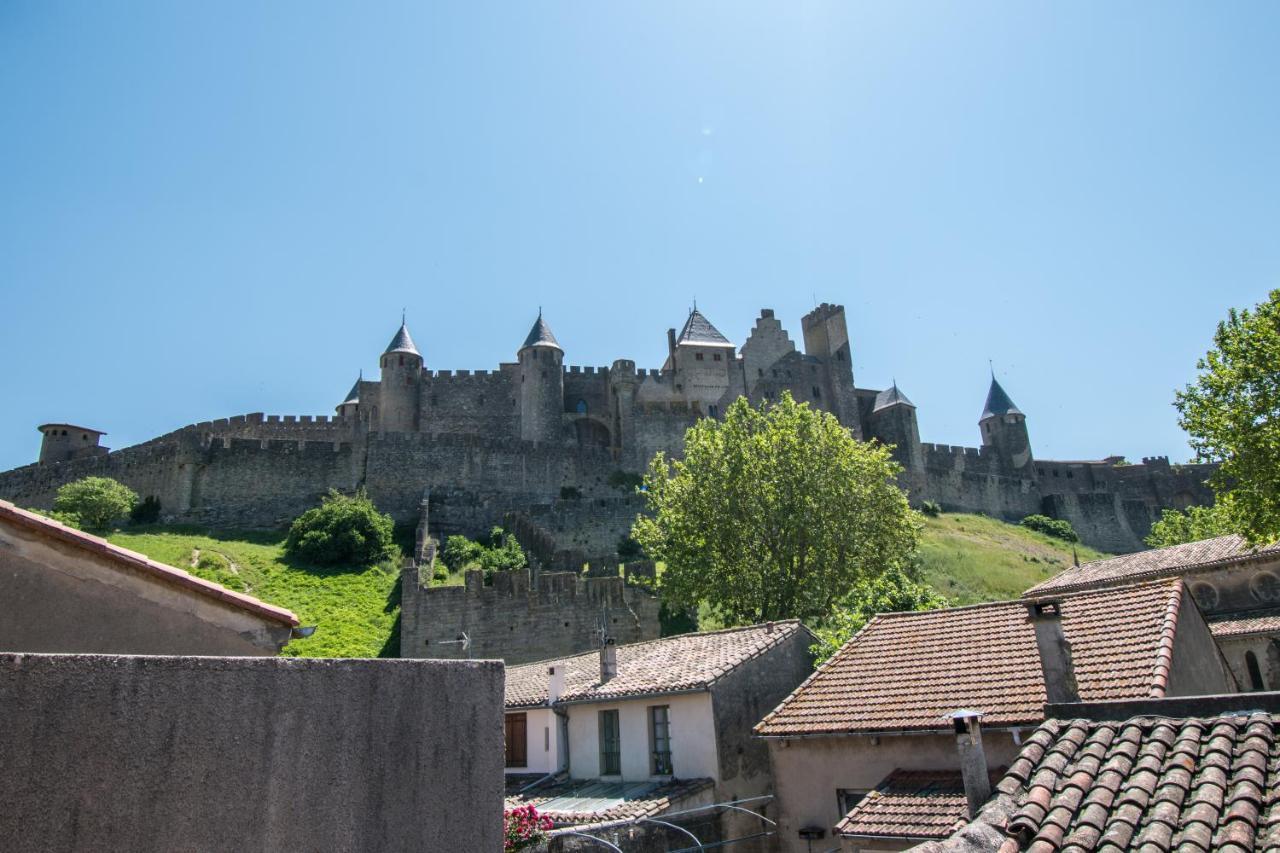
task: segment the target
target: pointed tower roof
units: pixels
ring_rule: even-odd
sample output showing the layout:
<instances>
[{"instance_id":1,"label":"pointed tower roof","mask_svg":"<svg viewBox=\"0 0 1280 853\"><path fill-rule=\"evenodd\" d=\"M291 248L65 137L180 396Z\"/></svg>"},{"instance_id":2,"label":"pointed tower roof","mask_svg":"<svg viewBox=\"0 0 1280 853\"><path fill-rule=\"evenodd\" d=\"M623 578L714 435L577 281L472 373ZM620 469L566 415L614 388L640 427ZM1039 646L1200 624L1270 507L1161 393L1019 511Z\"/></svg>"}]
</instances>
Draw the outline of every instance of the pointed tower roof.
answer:
<instances>
[{"instance_id":1,"label":"pointed tower roof","mask_svg":"<svg viewBox=\"0 0 1280 853\"><path fill-rule=\"evenodd\" d=\"M406 324L402 319L402 323L398 331L384 352L386 354L401 352L410 353L421 356L411 337Z\"/></svg>"},{"instance_id":2,"label":"pointed tower roof","mask_svg":"<svg viewBox=\"0 0 1280 853\"><path fill-rule=\"evenodd\" d=\"M915 409L914 404L900 391L895 381L891 388L880 391L876 397L873 409L873 413L897 405L905 405Z\"/></svg>"},{"instance_id":3,"label":"pointed tower roof","mask_svg":"<svg viewBox=\"0 0 1280 853\"><path fill-rule=\"evenodd\" d=\"M359 403L359 392L360 384L362 380L358 378L340 405L357 404Z\"/></svg>"},{"instance_id":4,"label":"pointed tower roof","mask_svg":"<svg viewBox=\"0 0 1280 853\"><path fill-rule=\"evenodd\" d=\"M539 310L539 315L520 349L538 346L554 348L563 351Z\"/></svg>"},{"instance_id":5,"label":"pointed tower roof","mask_svg":"<svg viewBox=\"0 0 1280 853\"><path fill-rule=\"evenodd\" d=\"M1007 414L1023 414L1016 406L1008 395L993 376L983 412L980 421L992 417Z\"/></svg>"},{"instance_id":6,"label":"pointed tower roof","mask_svg":"<svg viewBox=\"0 0 1280 853\"><path fill-rule=\"evenodd\" d=\"M677 345L690 344L708 346L734 346L731 342L720 333L695 306L690 313L688 318L677 339Z\"/></svg>"}]
</instances>

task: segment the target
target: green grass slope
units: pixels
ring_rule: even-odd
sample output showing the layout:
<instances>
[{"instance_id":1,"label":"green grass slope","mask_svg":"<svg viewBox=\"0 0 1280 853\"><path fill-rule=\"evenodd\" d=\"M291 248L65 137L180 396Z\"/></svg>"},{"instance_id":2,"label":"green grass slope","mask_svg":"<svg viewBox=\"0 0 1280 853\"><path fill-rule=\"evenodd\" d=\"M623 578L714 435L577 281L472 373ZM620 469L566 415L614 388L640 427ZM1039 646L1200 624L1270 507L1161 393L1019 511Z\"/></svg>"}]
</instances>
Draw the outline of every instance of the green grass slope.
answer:
<instances>
[{"instance_id":1,"label":"green grass slope","mask_svg":"<svg viewBox=\"0 0 1280 853\"><path fill-rule=\"evenodd\" d=\"M923 565L923 579L945 596L961 605L1016 598L1025 590L1070 566L1073 558L1071 544L1022 527L979 515L947 513L933 518L927 517L920 547ZM1084 545L1077 545L1081 563L1107 556Z\"/></svg>"},{"instance_id":2,"label":"green grass slope","mask_svg":"<svg viewBox=\"0 0 1280 853\"><path fill-rule=\"evenodd\" d=\"M398 654L398 577L389 565L350 568L310 567L286 558L283 551L284 533L212 533L192 529L151 527L118 531L107 538L113 543L293 611L305 626L316 625L316 632L309 638L293 640L281 654L308 657L378 657ZM230 565L225 569L221 560L204 560L218 566L199 566L196 557L220 553Z\"/></svg>"}]
</instances>

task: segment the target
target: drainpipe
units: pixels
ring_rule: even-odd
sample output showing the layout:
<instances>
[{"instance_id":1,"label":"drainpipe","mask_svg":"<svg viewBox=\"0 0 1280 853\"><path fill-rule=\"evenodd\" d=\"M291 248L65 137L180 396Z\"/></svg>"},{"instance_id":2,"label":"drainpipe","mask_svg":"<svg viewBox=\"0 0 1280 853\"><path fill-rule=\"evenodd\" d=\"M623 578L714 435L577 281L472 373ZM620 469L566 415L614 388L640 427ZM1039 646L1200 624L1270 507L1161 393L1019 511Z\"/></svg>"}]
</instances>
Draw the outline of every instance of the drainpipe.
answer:
<instances>
[{"instance_id":1,"label":"drainpipe","mask_svg":"<svg viewBox=\"0 0 1280 853\"><path fill-rule=\"evenodd\" d=\"M982 712L964 709L949 714L954 726L963 785L968 807L969 819L975 818L982 806L991 796L991 786L988 766L982 741L980 720Z\"/></svg>"},{"instance_id":2,"label":"drainpipe","mask_svg":"<svg viewBox=\"0 0 1280 853\"><path fill-rule=\"evenodd\" d=\"M1065 637L1061 623L1062 603L1060 599L1046 599L1027 603L1028 617L1034 628L1048 703L1055 704L1079 702L1079 694L1074 672L1070 642Z\"/></svg>"}]
</instances>

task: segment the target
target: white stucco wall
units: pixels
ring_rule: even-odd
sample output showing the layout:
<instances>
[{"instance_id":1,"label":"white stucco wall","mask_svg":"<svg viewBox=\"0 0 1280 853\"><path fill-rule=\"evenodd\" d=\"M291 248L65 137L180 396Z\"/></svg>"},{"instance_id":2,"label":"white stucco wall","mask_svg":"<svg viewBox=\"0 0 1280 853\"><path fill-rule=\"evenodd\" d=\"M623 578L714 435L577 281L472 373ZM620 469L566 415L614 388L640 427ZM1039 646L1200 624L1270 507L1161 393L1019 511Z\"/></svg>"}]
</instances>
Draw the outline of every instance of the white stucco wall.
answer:
<instances>
[{"instance_id":1,"label":"white stucco wall","mask_svg":"<svg viewBox=\"0 0 1280 853\"><path fill-rule=\"evenodd\" d=\"M647 708L657 705L669 705L673 776L680 778L712 778L718 781L717 756L712 701L709 692L660 697L648 697L625 701L575 704L565 707L569 714L569 743L570 775L574 778L596 778L600 776L600 750L598 724L598 712L617 708L619 712L622 778L626 781L650 780L650 743Z\"/></svg>"},{"instance_id":2,"label":"white stucco wall","mask_svg":"<svg viewBox=\"0 0 1280 853\"><path fill-rule=\"evenodd\" d=\"M532 708L521 711L508 711L507 716L516 713L526 713L526 752L527 764L523 767L506 767L506 773L550 773L559 770L562 765L560 760L561 744L561 724L553 711L547 708Z\"/></svg>"},{"instance_id":3,"label":"white stucco wall","mask_svg":"<svg viewBox=\"0 0 1280 853\"><path fill-rule=\"evenodd\" d=\"M779 815L778 836L782 853L808 853L807 843L798 837L800 827L819 826L826 830L827 838L820 850L838 845L838 839L832 839L833 827L843 815L837 805L837 789L872 789L896 768L926 770L959 769L958 754L954 735L883 736L876 745L866 736L827 737L769 741ZM1015 759L1021 747L1014 744L1011 733L1003 730L983 730L983 744L990 769L1006 766ZM1035 727L1021 730L1021 736L1030 736Z\"/></svg>"}]
</instances>

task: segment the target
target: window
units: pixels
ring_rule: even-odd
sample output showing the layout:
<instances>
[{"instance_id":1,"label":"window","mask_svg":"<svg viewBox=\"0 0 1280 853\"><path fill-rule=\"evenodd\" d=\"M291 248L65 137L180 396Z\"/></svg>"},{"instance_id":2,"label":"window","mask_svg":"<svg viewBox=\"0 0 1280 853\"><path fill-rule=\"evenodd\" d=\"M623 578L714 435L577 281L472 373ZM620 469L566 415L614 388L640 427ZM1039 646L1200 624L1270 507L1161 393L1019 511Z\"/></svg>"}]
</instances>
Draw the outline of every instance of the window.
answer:
<instances>
[{"instance_id":1,"label":"window","mask_svg":"<svg viewBox=\"0 0 1280 853\"><path fill-rule=\"evenodd\" d=\"M844 816L866 797L869 791L865 789L837 789L837 802L840 815Z\"/></svg>"},{"instance_id":2,"label":"window","mask_svg":"<svg viewBox=\"0 0 1280 853\"><path fill-rule=\"evenodd\" d=\"M522 713L506 714L504 719L505 751L505 767L522 768L527 766L527 713Z\"/></svg>"},{"instance_id":3,"label":"window","mask_svg":"<svg viewBox=\"0 0 1280 853\"><path fill-rule=\"evenodd\" d=\"M603 710L598 713L598 721L600 744L600 775L621 775L620 758L620 745L619 712L615 710Z\"/></svg>"},{"instance_id":4,"label":"window","mask_svg":"<svg viewBox=\"0 0 1280 853\"><path fill-rule=\"evenodd\" d=\"M588 406L586 401L582 399L578 399L576 406L576 412L581 415L587 414L588 410Z\"/></svg>"},{"instance_id":5,"label":"window","mask_svg":"<svg viewBox=\"0 0 1280 853\"><path fill-rule=\"evenodd\" d=\"M1251 651L1247 651L1245 657L1245 659L1251 685L1252 691L1260 691L1264 690L1264 685L1260 669L1256 655Z\"/></svg>"},{"instance_id":6,"label":"window","mask_svg":"<svg viewBox=\"0 0 1280 853\"><path fill-rule=\"evenodd\" d=\"M821 395L820 392L820 388L817 386L812 386L812 397L815 399L820 399Z\"/></svg>"},{"instance_id":7,"label":"window","mask_svg":"<svg viewBox=\"0 0 1280 853\"><path fill-rule=\"evenodd\" d=\"M709 407L709 413L710 417L714 418L718 418L719 414L718 405L712 403Z\"/></svg>"},{"instance_id":8,"label":"window","mask_svg":"<svg viewBox=\"0 0 1280 853\"><path fill-rule=\"evenodd\" d=\"M650 770L653 775L669 775L673 773L671 756L669 710L669 705L649 707L649 721L651 752L651 765Z\"/></svg>"},{"instance_id":9,"label":"window","mask_svg":"<svg viewBox=\"0 0 1280 853\"><path fill-rule=\"evenodd\" d=\"M695 359L698 361L703 361L704 359L704 354L698 351L695 355Z\"/></svg>"},{"instance_id":10,"label":"window","mask_svg":"<svg viewBox=\"0 0 1280 853\"><path fill-rule=\"evenodd\" d=\"M716 352L713 356L714 361L719 362L722 360L721 354Z\"/></svg>"},{"instance_id":11,"label":"window","mask_svg":"<svg viewBox=\"0 0 1280 853\"><path fill-rule=\"evenodd\" d=\"M398 358L400 367L401 366L403 366L404 362L404 357L405 356L401 355Z\"/></svg>"}]
</instances>

